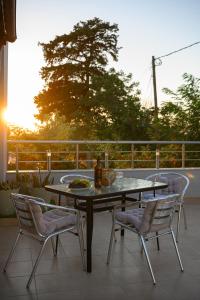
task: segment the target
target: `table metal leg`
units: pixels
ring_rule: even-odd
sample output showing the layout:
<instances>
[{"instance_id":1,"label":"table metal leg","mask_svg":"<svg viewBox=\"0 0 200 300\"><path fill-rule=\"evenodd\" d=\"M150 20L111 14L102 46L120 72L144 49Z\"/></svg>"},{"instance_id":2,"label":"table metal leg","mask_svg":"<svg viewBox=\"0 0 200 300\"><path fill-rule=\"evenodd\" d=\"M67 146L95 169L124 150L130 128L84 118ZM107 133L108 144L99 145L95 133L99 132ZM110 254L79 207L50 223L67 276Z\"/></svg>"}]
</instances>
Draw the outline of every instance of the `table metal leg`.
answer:
<instances>
[{"instance_id":1,"label":"table metal leg","mask_svg":"<svg viewBox=\"0 0 200 300\"><path fill-rule=\"evenodd\" d=\"M139 192L139 199L138 197L139 204L139 208L141 208L141 206L142 194L143 193Z\"/></svg>"},{"instance_id":2,"label":"table metal leg","mask_svg":"<svg viewBox=\"0 0 200 300\"><path fill-rule=\"evenodd\" d=\"M58 242L59 237L57 234L56 239L55 252L56 256L57 254L58 248L58 244L59 240ZM60 206L61 202L61 196L59 193L58 205Z\"/></svg>"},{"instance_id":3,"label":"table metal leg","mask_svg":"<svg viewBox=\"0 0 200 300\"><path fill-rule=\"evenodd\" d=\"M125 196L124 195L121 201L121 204L124 206L126 202L125 200ZM125 232L124 229L121 229L121 236L123 237ZM125 211L125 207L121 207L123 208L120 210Z\"/></svg>"},{"instance_id":4,"label":"table metal leg","mask_svg":"<svg viewBox=\"0 0 200 300\"><path fill-rule=\"evenodd\" d=\"M87 272L90 273L92 272L92 243L93 225L93 207L92 202L93 201L89 200L86 205L86 218L87 232L86 236L87 242L86 240L87 248Z\"/></svg>"}]
</instances>

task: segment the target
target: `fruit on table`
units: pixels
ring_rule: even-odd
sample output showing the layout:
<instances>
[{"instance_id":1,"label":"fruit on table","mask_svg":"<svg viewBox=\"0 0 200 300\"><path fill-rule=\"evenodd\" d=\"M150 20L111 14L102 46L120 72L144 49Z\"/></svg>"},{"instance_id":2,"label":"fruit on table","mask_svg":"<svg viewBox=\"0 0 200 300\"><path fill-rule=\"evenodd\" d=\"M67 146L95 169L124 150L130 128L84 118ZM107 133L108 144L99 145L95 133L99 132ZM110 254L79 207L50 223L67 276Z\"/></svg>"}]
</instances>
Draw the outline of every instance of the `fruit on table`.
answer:
<instances>
[{"instance_id":1,"label":"fruit on table","mask_svg":"<svg viewBox=\"0 0 200 300\"><path fill-rule=\"evenodd\" d=\"M73 181L69 183L69 188L85 188L90 187L90 181L86 179L74 179Z\"/></svg>"}]
</instances>

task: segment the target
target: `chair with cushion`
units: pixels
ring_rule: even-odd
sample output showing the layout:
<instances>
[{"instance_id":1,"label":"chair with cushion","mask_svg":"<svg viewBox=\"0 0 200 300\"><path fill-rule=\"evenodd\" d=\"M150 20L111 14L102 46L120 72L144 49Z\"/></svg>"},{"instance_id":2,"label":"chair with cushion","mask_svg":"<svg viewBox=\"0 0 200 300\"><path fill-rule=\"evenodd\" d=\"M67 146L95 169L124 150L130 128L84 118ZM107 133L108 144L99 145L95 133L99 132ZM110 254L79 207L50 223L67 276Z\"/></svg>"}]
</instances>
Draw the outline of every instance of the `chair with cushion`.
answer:
<instances>
[{"instance_id":1,"label":"chair with cushion","mask_svg":"<svg viewBox=\"0 0 200 300\"><path fill-rule=\"evenodd\" d=\"M19 240L22 235L26 235L35 239L40 242L41 246L38 256L32 270L31 274L27 283L27 289L30 285L36 270L45 246L48 240L51 240L54 255L56 255L55 245L54 244L53 237L66 232L73 232L74 229L76 229L78 233L80 247L83 266L85 269L84 254L83 235L82 230L82 226L80 220L79 212L75 209L58 206L45 203L43 199L38 198L20 194L14 194L10 194L15 208L19 226L19 232L15 242L6 262L4 269L6 273L6 269L11 259L17 244Z\"/></svg>"},{"instance_id":2,"label":"chair with cushion","mask_svg":"<svg viewBox=\"0 0 200 300\"><path fill-rule=\"evenodd\" d=\"M177 224L176 237L176 241L178 241L179 230L180 224L180 220L182 212L183 212L184 221L185 229L187 229L187 223L185 210L184 205L184 197L187 189L189 185L189 178L184 175L178 173L172 172L163 172L159 173L153 174L145 178L148 180L154 181L161 182L168 184L168 187L164 189L158 190L157 189L155 193L148 193L150 192L143 193L142 198L145 199L151 198L155 195L160 195L158 196L164 195L168 195L179 194L178 200L177 201L178 215Z\"/></svg>"},{"instance_id":3,"label":"chair with cushion","mask_svg":"<svg viewBox=\"0 0 200 300\"><path fill-rule=\"evenodd\" d=\"M150 240L155 238L169 234L171 235L174 245L180 266L182 272L183 271L183 267L175 238L174 233L171 226L174 212L177 204L177 199L178 195L173 195L165 195L157 196L147 200L141 200L145 204L144 208L136 208L125 211L117 211L117 206L114 210L113 215L113 222L108 253L107 264L111 263L110 262L111 253L116 226L121 226L122 229L126 229L131 231L137 234L142 245L150 272L154 285L156 281L148 253L145 243Z\"/></svg>"}]
</instances>

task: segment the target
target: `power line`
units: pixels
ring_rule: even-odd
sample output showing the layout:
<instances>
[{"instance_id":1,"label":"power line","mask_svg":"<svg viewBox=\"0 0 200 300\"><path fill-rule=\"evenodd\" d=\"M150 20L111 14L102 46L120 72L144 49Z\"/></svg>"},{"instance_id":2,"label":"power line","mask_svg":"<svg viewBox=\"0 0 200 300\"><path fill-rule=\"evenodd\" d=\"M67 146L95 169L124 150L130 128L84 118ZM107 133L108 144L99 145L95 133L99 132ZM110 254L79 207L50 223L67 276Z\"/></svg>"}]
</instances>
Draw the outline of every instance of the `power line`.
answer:
<instances>
[{"instance_id":1,"label":"power line","mask_svg":"<svg viewBox=\"0 0 200 300\"><path fill-rule=\"evenodd\" d=\"M156 78L156 66L158 66L162 64L162 62L161 58L163 58L179 52L186 49L198 44L200 44L200 41L198 41L189 45L179 49L171 52L165 55L163 55L159 57L155 58L156 57L152 56L152 71L154 94L154 101L155 111L155 115L156 117L158 112L157 99L157 95Z\"/></svg>"},{"instance_id":2,"label":"power line","mask_svg":"<svg viewBox=\"0 0 200 300\"><path fill-rule=\"evenodd\" d=\"M171 52L167 54L156 58L157 59L161 59L161 58L169 56L173 54L181 51L191 47L200 43L200 41L196 42L185 47L179 49Z\"/></svg>"}]
</instances>

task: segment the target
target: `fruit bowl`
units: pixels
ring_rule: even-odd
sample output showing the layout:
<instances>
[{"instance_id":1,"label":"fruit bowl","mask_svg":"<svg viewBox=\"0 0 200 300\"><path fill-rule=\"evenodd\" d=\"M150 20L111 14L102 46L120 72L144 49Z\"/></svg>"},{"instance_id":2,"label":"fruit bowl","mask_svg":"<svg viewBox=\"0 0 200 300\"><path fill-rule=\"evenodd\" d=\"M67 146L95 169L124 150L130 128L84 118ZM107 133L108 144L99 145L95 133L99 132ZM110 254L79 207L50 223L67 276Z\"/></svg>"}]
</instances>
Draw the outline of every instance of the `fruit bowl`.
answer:
<instances>
[{"instance_id":1,"label":"fruit bowl","mask_svg":"<svg viewBox=\"0 0 200 300\"><path fill-rule=\"evenodd\" d=\"M89 180L85 179L75 179L69 183L68 188L73 189L86 189L91 187L91 182Z\"/></svg>"}]
</instances>

